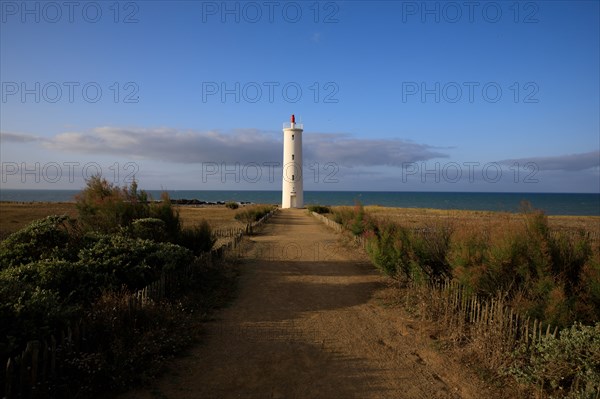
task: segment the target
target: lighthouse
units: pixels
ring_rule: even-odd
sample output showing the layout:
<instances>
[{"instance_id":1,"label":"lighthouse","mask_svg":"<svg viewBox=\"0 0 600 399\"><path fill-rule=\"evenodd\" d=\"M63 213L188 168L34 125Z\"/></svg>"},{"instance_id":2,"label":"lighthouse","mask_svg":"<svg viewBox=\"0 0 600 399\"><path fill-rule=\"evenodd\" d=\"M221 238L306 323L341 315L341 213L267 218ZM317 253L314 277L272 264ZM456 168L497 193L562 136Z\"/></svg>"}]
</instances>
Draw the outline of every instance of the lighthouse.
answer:
<instances>
[{"instance_id":1,"label":"lighthouse","mask_svg":"<svg viewBox=\"0 0 600 399\"><path fill-rule=\"evenodd\" d=\"M295 116L291 114L290 123L284 123L283 130L284 137L283 142L283 168L282 191L282 208L303 208L303 181L302 158L302 139L303 125L295 123Z\"/></svg>"}]
</instances>

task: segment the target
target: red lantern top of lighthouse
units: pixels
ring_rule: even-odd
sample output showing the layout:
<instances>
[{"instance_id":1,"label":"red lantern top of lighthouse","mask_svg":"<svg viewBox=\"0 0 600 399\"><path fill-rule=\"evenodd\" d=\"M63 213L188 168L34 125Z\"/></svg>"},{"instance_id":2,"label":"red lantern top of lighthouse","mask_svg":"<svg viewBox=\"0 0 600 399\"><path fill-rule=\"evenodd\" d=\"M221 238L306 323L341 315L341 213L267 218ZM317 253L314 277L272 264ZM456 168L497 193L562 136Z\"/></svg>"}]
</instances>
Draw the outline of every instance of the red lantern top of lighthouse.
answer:
<instances>
[{"instance_id":1,"label":"red lantern top of lighthouse","mask_svg":"<svg viewBox=\"0 0 600 399\"><path fill-rule=\"evenodd\" d=\"M303 124L301 123L296 124L295 116L293 113L290 118L290 122L288 123L284 123L283 126L284 129L297 129L302 130L303 128Z\"/></svg>"}]
</instances>

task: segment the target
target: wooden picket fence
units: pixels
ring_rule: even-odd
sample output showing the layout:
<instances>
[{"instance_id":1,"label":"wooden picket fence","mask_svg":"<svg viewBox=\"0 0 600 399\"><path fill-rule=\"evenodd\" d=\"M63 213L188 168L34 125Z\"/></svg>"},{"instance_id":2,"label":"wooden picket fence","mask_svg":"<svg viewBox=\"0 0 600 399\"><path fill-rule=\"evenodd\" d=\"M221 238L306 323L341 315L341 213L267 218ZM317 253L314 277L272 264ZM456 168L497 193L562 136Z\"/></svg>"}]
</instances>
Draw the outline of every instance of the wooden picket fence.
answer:
<instances>
[{"instance_id":1,"label":"wooden picket fence","mask_svg":"<svg viewBox=\"0 0 600 399\"><path fill-rule=\"evenodd\" d=\"M490 300L486 300L468 292L466 288L457 282L449 279L439 283L431 283L424 285L413 284L406 292L418 295L421 315L441 322L458 339L476 340L481 350L491 352L496 351L500 346L505 350L511 350L521 344L529 345L540 341L543 337L550 336L556 337L558 329L544 324L536 319L532 320L517 313L509 307L504 298L500 295ZM320 214L312 212L313 216L336 231L343 233L349 233L342 225ZM368 238L351 235L355 245L366 250Z\"/></svg>"},{"instance_id":2,"label":"wooden picket fence","mask_svg":"<svg viewBox=\"0 0 600 399\"><path fill-rule=\"evenodd\" d=\"M501 361L505 354L522 345L526 347L541 341L545 337L556 337L558 333L558 328L524 316L514 311L500 293L496 297L489 299L484 299L475 294L470 293L464 286L455 281L448 279L440 283L409 287L407 292L417 293L421 317L434 320L442 325L450 338L462 342L466 340L474 344L492 363ZM499 366L498 363L491 366Z\"/></svg>"},{"instance_id":3,"label":"wooden picket fence","mask_svg":"<svg viewBox=\"0 0 600 399\"><path fill-rule=\"evenodd\" d=\"M239 233L243 233L245 230L241 228L237 227L231 227L229 228L222 228L216 229L212 231L212 236L215 238L227 238L236 237Z\"/></svg>"},{"instance_id":4,"label":"wooden picket fence","mask_svg":"<svg viewBox=\"0 0 600 399\"><path fill-rule=\"evenodd\" d=\"M312 215L326 225L331 228L338 232L343 232L344 230L343 226L340 224L332 220L321 214L312 211Z\"/></svg>"},{"instance_id":5,"label":"wooden picket fence","mask_svg":"<svg viewBox=\"0 0 600 399\"><path fill-rule=\"evenodd\" d=\"M1 364L6 364L5 372L0 373L0 399L31 399L42 397L43 388L49 384L58 380L63 377L65 366L61 361L65 352L78 352L86 349L89 344L88 339L91 332L87 330L83 319L68 324L66 328L56 332L42 339L28 342L19 354L0 360ZM239 255L238 249L247 230L242 229L232 230L227 237L233 238L225 244L207 253L200 255L194 263L173 271L162 273L160 279L133 293L128 296L127 310L131 315L151 303L160 301L177 293L181 286L190 279L197 270L229 254L235 256ZM256 229L261 226L276 213L278 209L274 210L256 222L252 223L248 230Z\"/></svg>"}]
</instances>

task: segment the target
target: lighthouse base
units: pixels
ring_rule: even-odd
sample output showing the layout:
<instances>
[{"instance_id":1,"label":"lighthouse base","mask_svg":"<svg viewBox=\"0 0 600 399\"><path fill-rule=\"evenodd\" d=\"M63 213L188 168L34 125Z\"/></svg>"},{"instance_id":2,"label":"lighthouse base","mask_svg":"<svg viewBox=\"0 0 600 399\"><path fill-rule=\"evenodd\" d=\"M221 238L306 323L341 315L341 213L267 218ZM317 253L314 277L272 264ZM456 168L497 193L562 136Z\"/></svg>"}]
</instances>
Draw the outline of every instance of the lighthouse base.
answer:
<instances>
[{"instance_id":1,"label":"lighthouse base","mask_svg":"<svg viewBox=\"0 0 600 399\"><path fill-rule=\"evenodd\" d=\"M284 194L282 200L282 207L283 209L290 208L302 208L304 207L303 203L303 199L295 193L293 193L288 195Z\"/></svg>"}]
</instances>

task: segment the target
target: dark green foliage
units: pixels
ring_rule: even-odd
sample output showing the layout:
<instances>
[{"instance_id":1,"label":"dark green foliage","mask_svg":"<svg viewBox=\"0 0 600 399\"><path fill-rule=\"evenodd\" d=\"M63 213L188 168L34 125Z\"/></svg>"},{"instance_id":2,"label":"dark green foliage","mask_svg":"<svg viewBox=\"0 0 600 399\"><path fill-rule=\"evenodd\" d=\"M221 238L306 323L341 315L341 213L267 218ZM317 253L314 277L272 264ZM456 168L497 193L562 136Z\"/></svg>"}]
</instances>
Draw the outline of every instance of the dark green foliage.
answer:
<instances>
[{"instance_id":1,"label":"dark green foliage","mask_svg":"<svg viewBox=\"0 0 600 399\"><path fill-rule=\"evenodd\" d=\"M0 271L0 355L10 354L28 340L33 339L38 339L49 334L80 310L79 305L66 303L61 296L61 290L43 287L58 285L45 276L41 278L41 284L37 283L38 270L44 266L32 264L10 268ZM69 272L62 272L62 278L68 279ZM41 261L46 265L51 265L56 261ZM65 261L62 266L67 266Z\"/></svg>"},{"instance_id":2,"label":"dark green foliage","mask_svg":"<svg viewBox=\"0 0 600 399\"><path fill-rule=\"evenodd\" d=\"M16 344L28 339L39 338L68 320L83 307L87 307L106 290L118 290L125 286L129 291L139 289L158 279L163 271L174 270L193 262L193 253L187 249L174 244L131 238L116 234L91 237L86 240L87 246L78 251L78 261L59 259L43 259L23 265L6 268L0 272L0 337L7 337L7 341L2 340L0 346L7 350L12 350Z\"/></svg>"},{"instance_id":3,"label":"dark green foliage","mask_svg":"<svg viewBox=\"0 0 600 399\"><path fill-rule=\"evenodd\" d=\"M169 243L161 243L149 240L134 239L119 235L109 235L101 238L91 247L83 249L79 254L79 263L89 276L93 276L94 280L89 282L91 287L117 289L123 285L132 290L142 288L149 283L158 279L163 270L172 270L192 262L193 256L191 252L185 248Z\"/></svg>"},{"instance_id":4,"label":"dark green foliage","mask_svg":"<svg viewBox=\"0 0 600 399\"><path fill-rule=\"evenodd\" d=\"M158 203L154 203L149 206L149 212L148 214L150 218L156 218L162 220L164 223L165 232L170 242L176 242L176 238L181 230L182 225L178 211L173 208L169 195L165 191L161 195L161 201Z\"/></svg>"},{"instance_id":5,"label":"dark green foliage","mask_svg":"<svg viewBox=\"0 0 600 399\"><path fill-rule=\"evenodd\" d=\"M32 223L0 243L0 259L2 267L0 274L0 355L7 354L29 339L39 339L61 326L92 304L103 292L119 290L123 287L131 291L139 289L160 278L162 272L178 269L193 262L193 253L184 247L168 242L180 240L178 215L173 213L170 206L157 205L152 209L167 220L153 218L133 219L125 226L108 224L108 211L103 206L113 210L116 202L104 202L86 223L97 221L113 233L107 234L94 229L82 234L75 221L65 216L50 216ZM192 250L209 250L213 243L209 225L205 224L194 230ZM149 206L145 203L140 203L131 208L120 208L123 212L121 221L143 214L139 210ZM105 194L109 186L96 179L91 185ZM168 226L177 226L176 236L169 236ZM135 188L127 191L126 199L134 196L136 192Z\"/></svg>"},{"instance_id":6,"label":"dark green foliage","mask_svg":"<svg viewBox=\"0 0 600 399\"><path fill-rule=\"evenodd\" d=\"M412 249L414 264L419 266L423 273L432 281L440 280L452 276L451 269L447 259L447 253L449 249L452 230L450 226L438 225L433 225L412 233L412 238L410 241Z\"/></svg>"},{"instance_id":7,"label":"dark green foliage","mask_svg":"<svg viewBox=\"0 0 600 399\"><path fill-rule=\"evenodd\" d=\"M265 216L275 208L273 206L263 205L256 205L258 206L247 207L237 212L235 216L235 219L248 224L258 221Z\"/></svg>"},{"instance_id":8,"label":"dark green foliage","mask_svg":"<svg viewBox=\"0 0 600 399\"><path fill-rule=\"evenodd\" d=\"M364 208L361 204L357 202L355 206L355 216L350 225L350 230L356 237L364 233L366 229L365 222L365 215Z\"/></svg>"},{"instance_id":9,"label":"dark green foliage","mask_svg":"<svg viewBox=\"0 0 600 399\"><path fill-rule=\"evenodd\" d=\"M136 238L145 239L162 242L167 240L168 234L167 236L166 225L163 220L156 218L145 218L143 219L138 219L133 221L130 228L131 233L132 237Z\"/></svg>"},{"instance_id":10,"label":"dark green foliage","mask_svg":"<svg viewBox=\"0 0 600 399\"><path fill-rule=\"evenodd\" d=\"M228 208L234 210L239 208L239 204L237 202L229 201L231 202L228 202L224 205Z\"/></svg>"},{"instance_id":11,"label":"dark green foliage","mask_svg":"<svg viewBox=\"0 0 600 399\"><path fill-rule=\"evenodd\" d=\"M182 226L178 212L173 208L168 193L162 192L160 202L150 202L148 196L143 190L138 190L137 182L133 181L129 187L125 186L121 188L114 186L105 180L95 176L88 181L86 187L77 197L78 221L85 231L96 231L102 233L113 233L118 232L125 228L129 228L134 221L141 219L159 219L165 224L160 228L164 233L164 237L158 234L157 240L176 242ZM142 233L137 227L133 234ZM145 231L146 237L156 239Z\"/></svg>"},{"instance_id":12,"label":"dark green foliage","mask_svg":"<svg viewBox=\"0 0 600 399\"><path fill-rule=\"evenodd\" d=\"M81 193L76 196L79 223L87 230L93 230L108 233L118 231L119 227L126 226L136 219L150 217L147 193L143 191L138 191L136 182L135 181L128 187L121 188L114 186L104 179L98 176L94 176L87 182L87 186Z\"/></svg>"},{"instance_id":13,"label":"dark green foliage","mask_svg":"<svg viewBox=\"0 0 600 399\"><path fill-rule=\"evenodd\" d=\"M58 258L69 258L74 250L76 254L78 236L75 226L74 221L67 216L48 216L46 218L34 221L26 227L12 234L4 240L0 242L0 270L32 262L43 259Z\"/></svg>"},{"instance_id":14,"label":"dark green foliage","mask_svg":"<svg viewBox=\"0 0 600 399\"><path fill-rule=\"evenodd\" d=\"M211 250L216 240L212 235L212 230L207 221L203 220L198 226L183 228L179 234L178 244L187 248L197 255L201 254L203 252L207 252Z\"/></svg>"},{"instance_id":15,"label":"dark green foliage","mask_svg":"<svg viewBox=\"0 0 600 399\"><path fill-rule=\"evenodd\" d=\"M323 214L330 213L331 211L330 207L321 205L309 205L308 207L308 211L311 212L315 212L319 214Z\"/></svg>"},{"instance_id":16,"label":"dark green foliage","mask_svg":"<svg viewBox=\"0 0 600 399\"><path fill-rule=\"evenodd\" d=\"M194 255L211 250L214 243L210 226L206 221L195 227L183 229L178 213L165 193L159 203L149 203L144 192L139 192L135 182L129 187L117 188L98 178L92 178L78 199L79 218L76 222L65 216L51 216L34 222L0 242L0 360L21 352L28 341L45 339L84 318L89 329L86 344L100 346L85 353L58 348L56 361L61 363L61 375L69 381L69 396L86 397L107 387L115 388L127 386L146 375L155 373L162 359L190 343L191 312L168 302L154 304L146 303L143 309L132 309L129 302L130 294L159 279L164 274L194 264L195 271L187 281L177 283L178 288L194 286L198 290L213 290L208 281L215 276L204 273L203 268L197 265ZM46 387L54 398L64 396L58 385L38 386L41 397ZM212 274L224 273L222 269L213 269Z\"/></svg>"},{"instance_id":17,"label":"dark green foliage","mask_svg":"<svg viewBox=\"0 0 600 399\"><path fill-rule=\"evenodd\" d=\"M334 221L342 225L347 229L351 231L355 236L359 236L366 232L371 231L376 227L376 223L365 211L361 203L357 201L355 207L337 207L332 212Z\"/></svg>"},{"instance_id":18,"label":"dark green foliage","mask_svg":"<svg viewBox=\"0 0 600 399\"><path fill-rule=\"evenodd\" d=\"M406 280L422 281L425 279L435 281L450 275L450 267L446 259L446 255L450 240L450 228L437 226L420 231L414 231L394 223L386 222L380 222L374 227L373 234L366 234L367 249L375 265L382 269L386 274Z\"/></svg>"},{"instance_id":19,"label":"dark green foliage","mask_svg":"<svg viewBox=\"0 0 600 399\"><path fill-rule=\"evenodd\" d=\"M576 236L562 232L553 236L550 241L550 253L552 260L552 268L553 274L560 276L561 280L564 280L566 284L565 288L567 296L573 294L579 285L582 272L587 261L592 255L592 249L589 237L585 232L579 231Z\"/></svg>"},{"instance_id":20,"label":"dark green foliage","mask_svg":"<svg viewBox=\"0 0 600 399\"><path fill-rule=\"evenodd\" d=\"M367 250L373 262L387 275L394 277L398 276L409 277L409 262L408 255L409 253L403 245L405 241L400 239L404 229L392 223L381 223L375 230L372 236L367 236L368 241Z\"/></svg>"},{"instance_id":21,"label":"dark green foliage","mask_svg":"<svg viewBox=\"0 0 600 399\"><path fill-rule=\"evenodd\" d=\"M543 336L540 341L528 346L524 344L513 353L514 362L507 372L523 382L532 383L539 387L544 387L547 392L570 392L569 398L592 398L597 397L600 387L600 322L593 326L584 326L580 323L575 323L569 328L562 330L558 338L551 336Z\"/></svg>"},{"instance_id":22,"label":"dark green foliage","mask_svg":"<svg viewBox=\"0 0 600 399\"><path fill-rule=\"evenodd\" d=\"M126 234L134 238L148 239L161 242L166 241L185 246L196 254L209 251L214 243L208 224L203 224L198 228L189 228L183 229L178 211L172 205L168 193L162 192L160 202L150 202L146 192L138 190L135 180L129 187L117 188L99 177L94 177L89 180L85 189L77 197L78 220L87 232Z\"/></svg>"}]
</instances>

